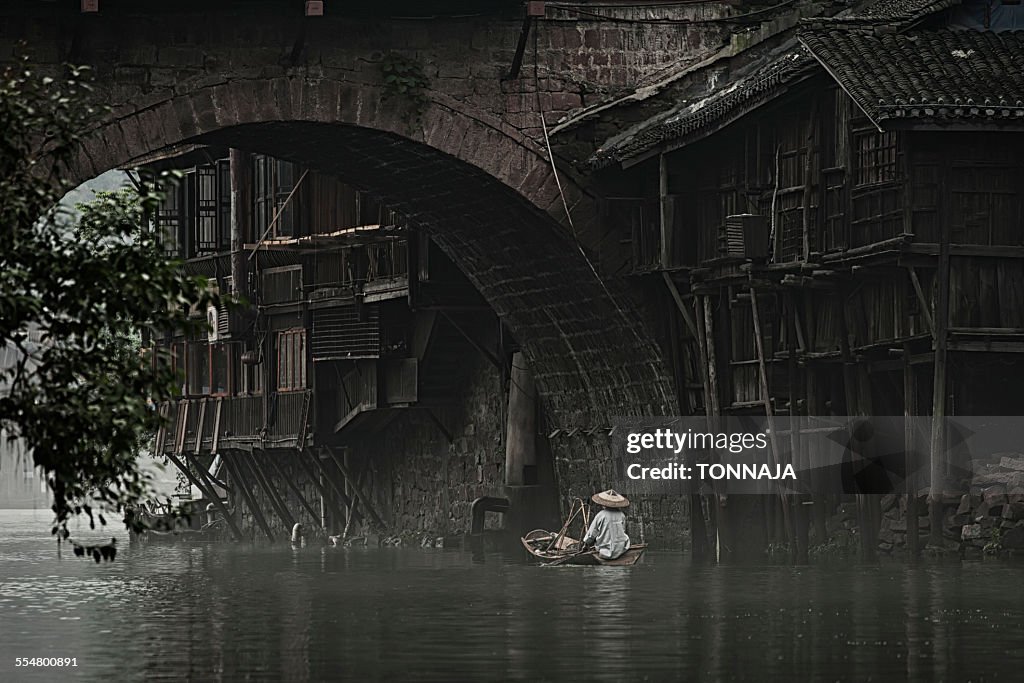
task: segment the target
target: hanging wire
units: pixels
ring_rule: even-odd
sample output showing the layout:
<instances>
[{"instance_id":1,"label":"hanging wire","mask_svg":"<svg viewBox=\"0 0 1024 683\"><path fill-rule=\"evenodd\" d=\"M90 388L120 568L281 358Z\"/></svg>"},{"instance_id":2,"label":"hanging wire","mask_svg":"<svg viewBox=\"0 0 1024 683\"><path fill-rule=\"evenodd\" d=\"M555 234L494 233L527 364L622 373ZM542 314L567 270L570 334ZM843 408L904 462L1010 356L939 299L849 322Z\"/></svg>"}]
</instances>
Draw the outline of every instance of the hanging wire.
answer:
<instances>
[{"instance_id":1,"label":"hanging wire","mask_svg":"<svg viewBox=\"0 0 1024 683\"><path fill-rule=\"evenodd\" d=\"M539 69L538 35L539 31L534 30L534 86L537 111L541 123L548 159L574 243L592 273L611 302L618 314L641 346L646 345L636 328L636 324L628 317L619 304L618 300L609 291L605 282L598 272L579 240L565 196L553 154L546 124L544 112L541 106L538 67Z\"/></svg>"}]
</instances>

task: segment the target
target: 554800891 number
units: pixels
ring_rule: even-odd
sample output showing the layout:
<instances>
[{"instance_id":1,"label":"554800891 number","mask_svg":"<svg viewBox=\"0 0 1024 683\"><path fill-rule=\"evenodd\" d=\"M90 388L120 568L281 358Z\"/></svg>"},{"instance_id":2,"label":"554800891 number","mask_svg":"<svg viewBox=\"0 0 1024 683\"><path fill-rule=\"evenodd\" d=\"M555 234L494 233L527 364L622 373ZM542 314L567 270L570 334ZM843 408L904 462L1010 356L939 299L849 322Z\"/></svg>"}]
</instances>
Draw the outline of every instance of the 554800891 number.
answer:
<instances>
[{"instance_id":1,"label":"554800891 number","mask_svg":"<svg viewBox=\"0 0 1024 683\"><path fill-rule=\"evenodd\" d=\"M18 667L77 667L77 658L47 657L43 658L37 657L27 658L19 657L15 659L15 666Z\"/></svg>"}]
</instances>

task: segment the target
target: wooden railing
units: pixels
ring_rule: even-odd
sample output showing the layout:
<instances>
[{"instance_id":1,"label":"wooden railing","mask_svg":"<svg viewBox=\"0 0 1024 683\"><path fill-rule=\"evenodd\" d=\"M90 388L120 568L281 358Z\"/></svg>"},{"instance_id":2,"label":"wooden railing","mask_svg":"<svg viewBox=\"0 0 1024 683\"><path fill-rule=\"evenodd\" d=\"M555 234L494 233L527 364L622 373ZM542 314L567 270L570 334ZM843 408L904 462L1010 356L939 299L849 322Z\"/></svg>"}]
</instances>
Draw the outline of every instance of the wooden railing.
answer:
<instances>
[{"instance_id":1,"label":"wooden railing","mask_svg":"<svg viewBox=\"0 0 1024 683\"><path fill-rule=\"evenodd\" d=\"M294 445L304 443L304 435L308 428L309 402L309 390L271 395L271 425L267 428L263 412L264 396L213 397L181 400L162 404L159 409L166 419L165 426L158 431L155 447L156 453L216 453L222 448L243 445Z\"/></svg>"}]
</instances>

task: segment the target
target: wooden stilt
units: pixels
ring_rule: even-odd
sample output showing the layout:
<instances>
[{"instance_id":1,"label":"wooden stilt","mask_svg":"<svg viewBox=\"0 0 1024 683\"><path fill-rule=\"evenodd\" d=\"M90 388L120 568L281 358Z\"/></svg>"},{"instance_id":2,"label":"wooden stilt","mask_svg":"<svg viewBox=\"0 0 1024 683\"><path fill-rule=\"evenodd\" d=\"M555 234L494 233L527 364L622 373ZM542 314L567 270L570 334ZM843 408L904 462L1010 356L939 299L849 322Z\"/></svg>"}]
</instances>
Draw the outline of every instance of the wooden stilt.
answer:
<instances>
[{"instance_id":1,"label":"wooden stilt","mask_svg":"<svg viewBox=\"0 0 1024 683\"><path fill-rule=\"evenodd\" d=\"M840 328L839 336L846 410L848 416L859 416L863 414L862 410L858 403L858 381L849 342L849 327L847 321L847 307L845 303L845 290L840 290L836 298L837 308L835 312ZM870 523L866 515L865 499L862 494L856 493L856 500L858 527L860 532L861 557L866 560L874 558L875 550L869 542L868 536L865 532L869 527ZM848 437L851 444L853 437L852 432Z\"/></svg>"},{"instance_id":2,"label":"wooden stilt","mask_svg":"<svg viewBox=\"0 0 1024 683\"><path fill-rule=\"evenodd\" d=\"M239 464L234 457L226 454L222 454L226 467L228 468L235 486L233 488L240 492L244 499L258 525L271 543L275 542L275 538L264 516L262 511L256 503L254 498L249 488L249 484Z\"/></svg>"},{"instance_id":3,"label":"wooden stilt","mask_svg":"<svg viewBox=\"0 0 1024 683\"><path fill-rule=\"evenodd\" d=\"M313 468L305 456L306 452L303 450L297 451L297 461L306 474L312 484L316 487L329 509L338 524L344 517L342 510L338 507L336 499L331 495L331 491L321 482L318 474Z\"/></svg>"},{"instance_id":4,"label":"wooden stilt","mask_svg":"<svg viewBox=\"0 0 1024 683\"><path fill-rule=\"evenodd\" d=\"M928 498L930 523L930 544L939 547L943 545L942 527L944 522L943 517L942 502L945 477L945 427L946 405L947 334L949 317L950 263L950 219L943 216L939 252L939 259L937 275L937 298L934 314L933 340L934 350L932 417L930 446L930 486Z\"/></svg>"},{"instance_id":5,"label":"wooden stilt","mask_svg":"<svg viewBox=\"0 0 1024 683\"><path fill-rule=\"evenodd\" d=\"M705 406L709 432L714 433L718 432L718 421L720 413L719 392L717 377L717 365L715 345L713 313L709 296L702 296L700 309L697 318L703 321L702 329L704 333L703 346L705 361L706 378L705 383ZM722 501L716 492L709 502L709 523L716 546L715 555L716 559L721 560L722 523L727 522L720 513L719 507Z\"/></svg>"},{"instance_id":6,"label":"wooden stilt","mask_svg":"<svg viewBox=\"0 0 1024 683\"><path fill-rule=\"evenodd\" d=\"M703 325L698 326L682 298L675 284L666 272L662 272L663 278L686 326L693 338L698 350L698 366L703 386L705 415L709 412L707 371L702 331ZM707 530L703 514L703 507L700 494L693 493L689 497L690 516L691 526L691 551L694 559L703 559L707 553ZM687 464L692 467L695 463L691 462ZM680 373L681 379L684 374Z\"/></svg>"},{"instance_id":7,"label":"wooden stilt","mask_svg":"<svg viewBox=\"0 0 1024 683\"><path fill-rule=\"evenodd\" d=\"M769 443L773 461L773 465L777 466L781 464L774 419L774 413L771 404L765 360L765 356L756 288L750 287L750 294L751 306L754 328L755 349L757 354L761 394L769 431ZM783 523L786 531L787 542L793 547L793 529L789 507L789 498L785 493L780 491L778 495L782 506Z\"/></svg>"},{"instance_id":8,"label":"wooden stilt","mask_svg":"<svg viewBox=\"0 0 1024 683\"><path fill-rule=\"evenodd\" d=\"M322 526L321 516L311 505L303 495L301 491L292 479L287 476L277 461L273 458L267 459L271 464L272 468L278 476L293 493L314 522L318 525Z\"/></svg>"},{"instance_id":9,"label":"wooden stilt","mask_svg":"<svg viewBox=\"0 0 1024 683\"><path fill-rule=\"evenodd\" d=\"M358 497L352 501L346 513L346 521L342 536L343 540L348 538L349 533L354 516L355 508L358 502ZM363 464L358 475L356 486L361 486L363 481L364 476L368 468L369 461L366 459Z\"/></svg>"},{"instance_id":10,"label":"wooden stilt","mask_svg":"<svg viewBox=\"0 0 1024 683\"><path fill-rule=\"evenodd\" d=\"M259 461L259 456L255 450L251 458L247 459L246 464L258 485L262 488L272 507L286 528L290 531L296 522L277 491L265 475Z\"/></svg>"},{"instance_id":11,"label":"wooden stilt","mask_svg":"<svg viewBox=\"0 0 1024 683\"><path fill-rule=\"evenodd\" d=\"M236 540L240 541L244 540L244 536L241 530L215 491L209 488L192 473L187 466L172 453L166 453L168 458L186 477L190 482L202 491L204 496L210 499L224 518Z\"/></svg>"},{"instance_id":12,"label":"wooden stilt","mask_svg":"<svg viewBox=\"0 0 1024 683\"><path fill-rule=\"evenodd\" d=\"M386 526L381 518L377 513L368 497L364 493L361 486L358 485L345 465L333 450L328 447L327 452L331 455L334 462L343 476L350 484L356 497L362 504L363 508L369 516L373 523L382 529Z\"/></svg>"},{"instance_id":13,"label":"wooden stilt","mask_svg":"<svg viewBox=\"0 0 1024 683\"><path fill-rule=\"evenodd\" d=\"M916 560L919 553L918 518L916 501L917 495L914 474L917 464L914 457L915 444L914 421L916 410L916 384L913 366L911 364L911 344L904 341L903 348L903 377L904 399L904 447L905 455L906 523L907 527L906 544L908 557L912 560Z\"/></svg>"},{"instance_id":14,"label":"wooden stilt","mask_svg":"<svg viewBox=\"0 0 1024 683\"><path fill-rule=\"evenodd\" d=\"M789 329L787 336L789 386L789 408L791 459L797 471L805 473L810 471L802 457L801 440L801 417L798 409L799 399L799 370L797 360L797 344L796 331L798 327L796 294L792 293L787 297ZM809 533L808 514L808 507L802 503L810 501L809 495L801 493L795 497L794 522L795 558L798 563L808 563L808 537Z\"/></svg>"},{"instance_id":15,"label":"wooden stilt","mask_svg":"<svg viewBox=\"0 0 1024 683\"><path fill-rule=\"evenodd\" d=\"M327 467L316 454L309 452L310 458L317 468L323 475L323 479L341 502L343 508L347 508L351 506L351 499L344 490L344 486L336 480L332 470L337 471L337 469ZM356 512L358 516L362 517L362 513ZM339 515L339 520L345 516Z\"/></svg>"}]
</instances>

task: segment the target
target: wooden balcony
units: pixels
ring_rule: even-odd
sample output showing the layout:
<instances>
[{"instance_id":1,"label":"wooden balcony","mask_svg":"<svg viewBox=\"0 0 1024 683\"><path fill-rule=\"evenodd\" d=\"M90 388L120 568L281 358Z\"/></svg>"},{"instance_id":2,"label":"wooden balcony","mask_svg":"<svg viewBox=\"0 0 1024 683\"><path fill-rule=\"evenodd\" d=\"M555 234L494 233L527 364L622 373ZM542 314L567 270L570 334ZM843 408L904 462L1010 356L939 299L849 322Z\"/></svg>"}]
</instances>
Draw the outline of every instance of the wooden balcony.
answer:
<instances>
[{"instance_id":1,"label":"wooden balcony","mask_svg":"<svg viewBox=\"0 0 1024 683\"><path fill-rule=\"evenodd\" d=\"M270 395L267 419L264 421L264 396L214 397L186 399L162 404L159 408L167 423L158 431L155 447L156 454L174 453L209 454L232 448L300 448L306 445L306 437L309 427L309 406L312 392L304 391L274 393Z\"/></svg>"}]
</instances>

